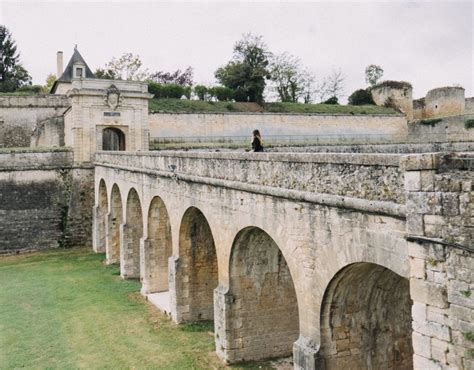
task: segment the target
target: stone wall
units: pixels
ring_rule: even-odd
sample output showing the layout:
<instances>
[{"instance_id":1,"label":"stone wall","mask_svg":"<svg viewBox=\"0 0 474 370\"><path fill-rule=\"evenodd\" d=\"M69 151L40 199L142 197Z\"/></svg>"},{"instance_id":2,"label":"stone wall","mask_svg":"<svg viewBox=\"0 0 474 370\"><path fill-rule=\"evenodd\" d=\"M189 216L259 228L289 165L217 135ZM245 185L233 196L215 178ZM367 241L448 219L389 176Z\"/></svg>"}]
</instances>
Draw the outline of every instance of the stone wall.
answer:
<instances>
[{"instance_id":1,"label":"stone wall","mask_svg":"<svg viewBox=\"0 0 474 370\"><path fill-rule=\"evenodd\" d=\"M436 369L470 369L474 367L474 297L473 293L474 269L471 256L474 251L474 177L468 156L458 155L423 155L414 160L406 157L402 162L402 167L407 171L405 177L405 187L407 191L407 228L408 250L410 258L410 289L412 300L414 367Z\"/></svg>"},{"instance_id":2,"label":"stone wall","mask_svg":"<svg viewBox=\"0 0 474 370\"><path fill-rule=\"evenodd\" d=\"M467 113L469 112L474 113L474 97L470 97L465 99L465 112Z\"/></svg>"},{"instance_id":3,"label":"stone wall","mask_svg":"<svg viewBox=\"0 0 474 370\"><path fill-rule=\"evenodd\" d=\"M279 188L360 198L371 200L388 201L404 203L403 177L398 168L399 155L393 154L384 155L372 154L333 154L317 153L313 154L271 153L214 153L192 152L164 152L139 153L138 154L114 152L102 152L96 156L96 160L127 167L166 171L173 171L182 175L197 176Z\"/></svg>"},{"instance_id":4,"label":"stone wall","mask_svg":"<svg viewBox=\"0 0 474 370\"><path fill-rule=\"evenodd\" d=\"M33 96L0 96L0 147L26 147L30 146L30 139L36 125L40 122L48 118L60 115L70 106L69 99L63 95L35 95Z\"/></svg>"},{"instance_id":5,"label":"stone wall","mask_svg":"<svg viewBox=\"0 0 474 370\"><path fill-rule=\"evenodd\" d=\"M0 154L0 236L0 253L8 253L26 250L33 250L86 244L90 238L91 226L90 208L93 204L92 191L93 184L92 169L84 169L72 168L72 152L64 150L52 152L4 152Z\"/></svg>"},{"instance_id":6,"label":"stone wall","mask_svg":"<svg viewBox=\"0 0 474 370\"><path fill-rule=\"evenodd\" d=\"M150 138L157 139L162 142L185 142L200 136L204 141L213 139L228 140L238 139L250 142L253 129L259 129L265 140L277 141L289 137L300 138L319 135L333 140L341 136L345 137L351 136L362 141L377 137L392 139L405 137L407 132L406 119L401 115L336 115L314 114L281 114L259 113L238 113L174 114L157 113L149 115Z\"/></svg>"},{"instance_id":7,"label":"stone wall","mask_svg":"<svg viewBox=\"0 0 474 370\"><path fill-rule=\"evenodd\" d=\"M64 136L64 116L58 116L56 117L52 117L41 121L36 124L32 133L30 143L30 147L59 147L65 145Z\"/></svg>"},{"instance_id":8,"label":"stone wall","mask_svg":"<svg viewBox=\"0 0 474 370\"><path fill-rule=\"evenodd\" d=\"M408 125L409 138L416 138L420 141L429 142L461 142L474 141L474 129L465 129L465 120L474 118L474 113L467 113L435 119L428 119L410 122Z\"/></svg>"},{"instance_id":9,"label":"stone wall","mask_svg":"<svg viewBox=\"0 0 474 370\"><path fill-rule=\"evenodd\" d=\"M317 153L408 153L450 152L467 152L474 151L474 142L470 141L463 142L419 143L373 144L332 145L293 146L273 147L266 150L268 152Z\"/></svg>"}]
</instances>

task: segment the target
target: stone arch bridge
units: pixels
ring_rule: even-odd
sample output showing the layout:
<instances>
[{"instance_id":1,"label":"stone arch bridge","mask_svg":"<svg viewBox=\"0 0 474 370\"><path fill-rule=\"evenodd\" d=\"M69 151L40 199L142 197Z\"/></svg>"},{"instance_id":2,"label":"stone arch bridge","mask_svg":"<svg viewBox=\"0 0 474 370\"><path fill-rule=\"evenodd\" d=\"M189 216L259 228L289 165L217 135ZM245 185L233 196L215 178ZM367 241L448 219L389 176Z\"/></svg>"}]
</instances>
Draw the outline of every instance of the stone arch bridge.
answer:
<instances>
[{"instance_id":1,"label":"stone arch bridge","mask_svg":"<svg viewBox=\"0 0 474 370\"><path fill-rule=\"evenodd\" d=\"M473 301L459 293L465 281L460 273L473 273L471 253L466 245L472 237L472 173L464 168L462 155L422 154L404 156L396 154L341 154L162 152L149 153L99 152L95 157L94 250L106 253L107 263L119 263L122 278L140 278L144 295L161 297L163 307L176 322L214 320L216 349L220 358L229 363L293 355L296 369L389 369L468 367L467 345L461 333L472 323ZM456 240L447 240L445 236L457 229Z\"/></svg>"}]
</instances>

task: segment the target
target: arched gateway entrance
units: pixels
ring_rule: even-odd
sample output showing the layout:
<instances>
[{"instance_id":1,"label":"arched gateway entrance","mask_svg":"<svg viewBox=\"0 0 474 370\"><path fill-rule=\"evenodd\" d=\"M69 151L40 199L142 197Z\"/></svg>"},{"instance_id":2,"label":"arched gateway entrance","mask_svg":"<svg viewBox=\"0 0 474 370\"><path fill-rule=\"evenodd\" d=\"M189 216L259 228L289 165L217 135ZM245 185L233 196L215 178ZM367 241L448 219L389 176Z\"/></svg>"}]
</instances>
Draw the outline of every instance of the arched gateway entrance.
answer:
<instances>
[{"instance_id":1,"label":"arched gateway entrance","mask_svg":"<svg viewBox=\"0 0 474 370\"><path fill-rule=\"evenodd\" d=\"M125 135L120 129L112 127L104 129L102 133L102 150L107 151L126 151L125 144Z\"/></svg>"}]
</instances>

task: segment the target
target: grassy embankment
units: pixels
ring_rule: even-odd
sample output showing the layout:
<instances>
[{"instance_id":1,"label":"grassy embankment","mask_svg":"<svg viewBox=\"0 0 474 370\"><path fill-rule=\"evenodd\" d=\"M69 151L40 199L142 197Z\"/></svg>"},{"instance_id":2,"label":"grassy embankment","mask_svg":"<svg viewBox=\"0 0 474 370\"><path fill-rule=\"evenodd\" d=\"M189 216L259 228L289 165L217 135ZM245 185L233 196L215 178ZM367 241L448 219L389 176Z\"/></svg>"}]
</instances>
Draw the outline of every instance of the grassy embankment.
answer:
<instances>
[{"instance_id":1,"label":"grassy embankment","mask_svg":"<svg viewBox=\"0 0 474 370\"><path fill-rule=\"evenodd\" d=\"M225 368L214 355L214 342L211 323L176 325L147 302L139 293L139 282L130 280L124 281L120 278L118 266L107 266L103 264L104 256L84 249L50 251L18 256L0 257L0 368L67 368L106 369L129 368L198 369ZM269 364L247 365L245 368L269 368Z\"/></svg>"},{"instance_id":2,"label":"grassy embankment","mask_svg":"<svg viewBox=\"0 0 474 370\"><path fill-rule=\"evenodd\" d=\"M348 105L311 104L291 103L283 103L279 102L271 103L266 103L263 107L253 103L219 102L212 102L191 100L169 99L151 99L149 102L149 112L156 112L179 113L212 113L247 112L280 113L293 113L308 114L312 113L329 114L398 114L394 109L373 105L356 106Z\"/></svg>"}]
</instances>

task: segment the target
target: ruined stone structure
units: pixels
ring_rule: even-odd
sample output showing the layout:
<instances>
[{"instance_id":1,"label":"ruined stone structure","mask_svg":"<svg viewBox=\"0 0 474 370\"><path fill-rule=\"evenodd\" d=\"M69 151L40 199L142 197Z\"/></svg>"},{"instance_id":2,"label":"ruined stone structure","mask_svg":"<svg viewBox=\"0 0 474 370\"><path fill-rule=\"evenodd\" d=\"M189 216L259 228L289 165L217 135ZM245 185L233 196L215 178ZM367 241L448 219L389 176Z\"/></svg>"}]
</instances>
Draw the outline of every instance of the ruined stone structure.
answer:
<instances>
[{"instance_id":1,"label":"ruined stone structure","mask_svg":"<svg viewBox=\"0 0 474 370\"><path fill-rule=\"evenodd\" d=\"M474 365L474 332L473 257L474 222L473 131L463 127L465 119L472 117L472 112L441 119L438 126L409 123L401 116L238 115L197 117L193 115L149 117L147 84L128 81L97 80L88 76L87 65L77 50L54 90L68 95L54 95L50 114L29 119L31 144L39 148L0 152L0 253L20 249L90 244L91 236L94 250L105 254L107 264L119 264L122 278L141 279L141 293L178 322L214 320L216 352L224 362L232 363L292 355L296 369L472 369ZM322 145L299 152L276 153L148 151L149 122L189 122L209 129L214 119L225 122L237 133L241 117L253 125L260 121L279 130L287 120L293 132L307 134L314 124L319 134L332 125L343 131L354 123L356 132L366 131L365 122L379 132L405 135L404 140L370 145ZM380 91L380 101L389 97L407 104L405 113L410 118L411 91ZM412 136L420 137L432 131L441 135L438 141L409 141ZM66 145L59 150L43 147Z\"/></svg>"},{"instance_id":2,"label":"ruined stone structure","mask_svg":"<svg viewBox=\"0 0 474 370\"><path fill-rule=\"evenodd\" d=\"M414 120L427 119L457 115L465 113L472 112L472 98L465 98L465 89L458 86L451 86L436 88L429 91L424 98L413 100L411 85L405 82L393 81L386 81L371 88L372 97L376 104L382 106L389 106L395 108L405 114L409 121Z\"/></svg>"}]
</instances>

